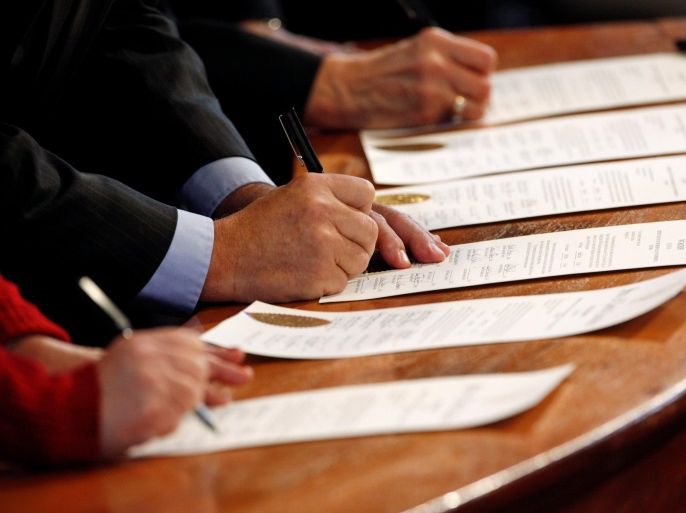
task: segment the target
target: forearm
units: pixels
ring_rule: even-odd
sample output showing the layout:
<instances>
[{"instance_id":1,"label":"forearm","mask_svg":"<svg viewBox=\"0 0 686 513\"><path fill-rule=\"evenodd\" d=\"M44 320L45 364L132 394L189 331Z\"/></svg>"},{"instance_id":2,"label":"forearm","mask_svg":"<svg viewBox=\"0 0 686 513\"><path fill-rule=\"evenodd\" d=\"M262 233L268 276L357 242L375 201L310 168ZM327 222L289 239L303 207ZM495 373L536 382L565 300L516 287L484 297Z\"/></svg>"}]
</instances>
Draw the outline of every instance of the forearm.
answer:
<instances>
[{"instance_id":1,"label":"forearm","mask_svg":"<svg viewBox=\"0 0 686 513\"><path fill-rule=\"evenodd\" d=\"M2 256L3 271L25 283L36 283L37 276L52 275L75 280L86 272L118 301L127 302L140 290L153 273L169 247L176 223L176 210L144 196L113 180L101 176L81 174L63 161L43 149L25 133L11 126L0 125L0 167L4 168L0 180L0 202L4 221L0 227L2 240L13 240L13 251Z\"/></svg>"},{"instance_id":2,"label":"forearm","mask_svg":"<svg viewBox=\"0 0 686 513\"><path fill-rule=\"evenodd\" d=\"M9 348L12 353L42 363L50 374L69 372L85 364L97 362L105 353L102 349L73 345L45 336L35 335L22 338L11 342Z\"/></svg>"}]
</instances>

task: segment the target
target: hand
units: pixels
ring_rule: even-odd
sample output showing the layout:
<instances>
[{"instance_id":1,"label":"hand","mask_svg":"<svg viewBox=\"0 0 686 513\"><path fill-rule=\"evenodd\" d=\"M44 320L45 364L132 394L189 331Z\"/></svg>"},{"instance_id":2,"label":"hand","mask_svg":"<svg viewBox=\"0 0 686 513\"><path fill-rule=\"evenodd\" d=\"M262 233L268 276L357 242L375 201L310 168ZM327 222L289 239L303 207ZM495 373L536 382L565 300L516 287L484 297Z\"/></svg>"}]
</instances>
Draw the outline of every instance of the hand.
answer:
<instances>
[{"instance_id":1,"label":"hand","mask_svg":"<svg viewBox=\"0 0 686 513\"><path fill-rule=\"evenodd\" d=\"M85 364L97 361L104 355L102 349L78 346L46 336L38 335L30 335L13 342L10 350L15 354L38 361L44 365L50 374L69 372Z\"/></svg>"},{"instance_id":2,"label":"hand","mask_svg":"<svg viewBox=\"0 0 686 513\"><path fill-rule=\"evenodd\" d=\"M497 59L495 51L491 47L472 40L456 36L438 28L428 28L411 38L372 51L349 54L330 54L323 61L312 88L305 110L305 122L324 128L348 129L361 128L391 128L429 124L448 120L454 116L454 103L458 95L464 96L467 101L461 116L468 121L481 118L485 113L490 94L489 74L495 69Z\"/></svg>"},{"instance_id":3,"label":"hand","mask_svg":"<svg viewBox=\"0 0 686 513\"><path fill-rule=\"evenodd\" d=\"M260 183L249 183L237 189L224 199L215 210L212 217L216 219L227 216L240 210L260 197L272 191L275 187L269 184L258 182Z\"/></svg>"},{"instance_id":4,"label":"hand","mask_svg":"<svg viewBox=\"0 0 686 513\"><path fill-rule=\"evenodd\" d=\"M376 203L373 206L372 218L378 223L379 233L377 243L377 247L381 255L388 264L397 268L406 268L411 265L407 253L408 248L417 261L424 263L437 263L442 261L450 254L450 248L442 242L439 236L432 234L408 216L390 207Z\"/></svg>"},{"instance_id":5,"label":"hand","mask_svg":"<svg viewBox=\"0 0 686 513\"><path fill-rule=\"evenodd\" d=\"M209 271L201 296L203 301L229 301L249 302L256 299L277 302L316 298L343 290L349 278L364 271L374 250L378 229L370 215L374 194L373 186L365 179L331 174L309 174L294 178L290 183L258 199L240 211L228 217L215 221L215 242Z\"/></svg>"},{"instance_id":6,"label":"hand","mask_svg":"<svg viewBox=\"0 0 686 513\"><path fill-rule=\"evenodd\" d=\"M252 368L241 365L245 356L241 350L234 348L224 348L208 345L205 348L208 361L210 378L206 388L204 400L207 405L212 406L216 406L226 404L232 399L231 387L243 385L247 383L253 378L254 374Z\"/></svg>"},{"instance_id":7,"label":"hand","mask_svg":"<svg viewBox=\"0 0 686 513\"><path fill-rule=\"evenodd\" d=\"M110 458L120 455L129 447L155 436L163 435L175 429L183 415L201 402L205 394L214 404L226 402L228 397L212 396L208 389L208 381L217 380L224 384L242 384L251 378L252 371L238 367L243 355L239 352L208 349L199 339L196 333L191 330L166 328L136 332L131 339L116 339L104 357L96 364L101 391L101 451L103 457Z\"/></svg>"}]
</instances>

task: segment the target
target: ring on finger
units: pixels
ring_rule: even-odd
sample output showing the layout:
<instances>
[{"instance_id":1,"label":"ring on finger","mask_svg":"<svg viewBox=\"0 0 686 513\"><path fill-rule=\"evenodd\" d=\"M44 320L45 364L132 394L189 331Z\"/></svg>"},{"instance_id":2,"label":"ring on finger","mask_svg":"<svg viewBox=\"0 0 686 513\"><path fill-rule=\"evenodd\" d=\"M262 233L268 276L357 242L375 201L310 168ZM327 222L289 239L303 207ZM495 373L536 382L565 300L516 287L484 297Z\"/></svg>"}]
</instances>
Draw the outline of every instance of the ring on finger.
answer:
<instances>
[{"instance_id":1,"label":"ring on finger","mask_svg":"<svg viewBox=\"0 0 686 513\"><path fill-rule=\"evenodd\" d=\"M453 116L456 121L460 121L462 120L467 101L465 97L461 95L457 95L454 100L453 107L454 116Z\"/></svg>"}]
</instances>

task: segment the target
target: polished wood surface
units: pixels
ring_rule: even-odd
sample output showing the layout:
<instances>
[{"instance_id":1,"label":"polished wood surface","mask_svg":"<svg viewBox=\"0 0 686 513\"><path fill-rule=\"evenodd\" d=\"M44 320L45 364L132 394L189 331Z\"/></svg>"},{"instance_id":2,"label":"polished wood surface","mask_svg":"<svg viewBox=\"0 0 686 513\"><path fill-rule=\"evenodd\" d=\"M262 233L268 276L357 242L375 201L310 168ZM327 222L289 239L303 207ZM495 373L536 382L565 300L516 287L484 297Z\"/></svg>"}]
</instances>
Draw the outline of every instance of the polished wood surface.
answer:
<instances>
[{"instance_id":1,"label":"polished wood surface","mask_svg":"<svg viewBox=\"0 0 686 513\"><path fill-rule=\"evenodd\" d=\"M0 476L0 509L3 513L51 511L125 513L152 512L284 512L375 513L469 511L553 511L575 513L584 511L673 512L684 506L684 425L686 412L686 293L663 306L624 325L577 337L490 346L477 346L322 362L251 358L257 374L254 383L236 392L238 398L348 384L448 375L535 370L570 362L578 365L571 377L539 406L514 418L481 428L448 432L360 438L231 451L204 456L125 462L101 467L40 474L5 471ZM575 59L672 50L674 37L686 37L686 20L667 21L479 33L474 36L498 49L502 68ZM473 288L359 302L322 305L307 301L290 305L310 310L343 311L472 298L593 289L633 282L669 272L665 269L589 275ZM673 219L686 219L686 203L549 217L440 231L449 244L560 230ZM338 134L317 137L316 144L326 169L360 175L368 173L356 135ZM208 327L241 309L238 305L224 305L203 310L193 321Z\"/></svg>"}]
</instances>

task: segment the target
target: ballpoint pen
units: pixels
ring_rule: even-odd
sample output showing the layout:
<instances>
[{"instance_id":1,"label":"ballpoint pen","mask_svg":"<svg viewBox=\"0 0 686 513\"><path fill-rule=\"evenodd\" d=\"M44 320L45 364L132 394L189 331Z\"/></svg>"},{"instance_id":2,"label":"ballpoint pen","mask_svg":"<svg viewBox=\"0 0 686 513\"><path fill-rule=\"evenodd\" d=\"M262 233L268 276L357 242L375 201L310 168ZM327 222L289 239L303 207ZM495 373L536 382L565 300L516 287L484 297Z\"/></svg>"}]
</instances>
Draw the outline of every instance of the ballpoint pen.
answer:
<instances>
[{"instance_id":1,"label":"ballpoint pen","mask_svg":"<svg viewBox=\"0 0 686 513\"><path fill-rule=\"evenodd\" d=\"M125 315L93 280L85 276L79 279L79 286L84 293L109 317L120 332L122 338L129 339L133 336L132 326L129 320ZM208 408L201 404L194 407L194 412L197 418L206 426L213 431L217 433L217 427Z\"/></svg>"},{"instance_id":2,"label":"ballpoint pen","mask_svg":"<svg viewBox=\"0 0 686 513\"><path fill-rule=\"evenodd\" d=\"M440 27L439 23L434 18L422 0L397 0L399 5L401 6L408 18L422 27Z\"/></svg>"},{"instance_id":3,"label":"ballpoint pen","mask_svg":"<svg viewBox=\"0 0 686 513\"><path fill-rule=\"evenodd\" d=\"M322 173L323 167L293 107L289 112L280 115L279 120L286 134L288 140L298 161L310 172Z\"/></svg>"}]
</instances>

